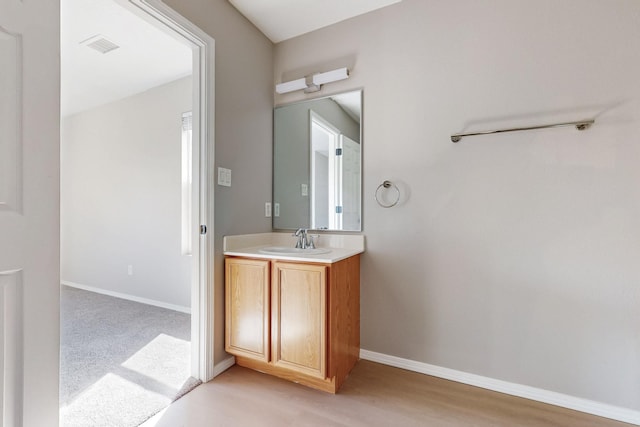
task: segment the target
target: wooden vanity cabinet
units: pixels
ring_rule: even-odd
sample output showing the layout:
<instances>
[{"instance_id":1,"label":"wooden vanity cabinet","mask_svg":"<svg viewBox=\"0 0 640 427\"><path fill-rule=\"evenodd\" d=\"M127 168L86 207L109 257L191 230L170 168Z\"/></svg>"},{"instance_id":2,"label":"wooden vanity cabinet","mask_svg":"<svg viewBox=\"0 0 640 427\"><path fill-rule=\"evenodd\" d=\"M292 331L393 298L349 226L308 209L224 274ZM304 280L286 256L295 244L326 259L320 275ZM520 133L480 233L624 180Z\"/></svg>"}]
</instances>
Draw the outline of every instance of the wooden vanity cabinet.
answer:
<instances>
[{"instance_id":1,"label":"wooden vanity cabinet","mask_svg":"<svg viewBox=\"0 0 640 427\"><path fill-rule=\"evenodd\" d=\"M323 265L295 264L280 262L273 262L272 269L271 334L272 361L275 366L325 379L327 356L326 348L327 300L326 271L328 267Z\"/></svg>"},{"instance_id":2,"label":"wooden vanity cabinet","mask_svg":"<svg viewBox=\"0 0 640 427\"><path fill-rule=\"evenodd\" d=\"M226 351L236 356L236 363L241 365L335 394L359 358L360 342L360 312L359 308L360 262L359 254L346 259L330 264L309 263L229 257L225 258L226 342Z\"/></svg>"},{"instance_id":3,"label":"wooden vanity cabinet","mask_svg":"<svg viewBox=\"0 0 640 427\"><path fill-rule=\"evenodd\" d=\"M225 266L225 311L226 315L225 328L225 349L230 353L248 358L267 362L269 358L270 344L270 270L269 261L239 258L227 259Z\"/></svg>"}]
</instances>

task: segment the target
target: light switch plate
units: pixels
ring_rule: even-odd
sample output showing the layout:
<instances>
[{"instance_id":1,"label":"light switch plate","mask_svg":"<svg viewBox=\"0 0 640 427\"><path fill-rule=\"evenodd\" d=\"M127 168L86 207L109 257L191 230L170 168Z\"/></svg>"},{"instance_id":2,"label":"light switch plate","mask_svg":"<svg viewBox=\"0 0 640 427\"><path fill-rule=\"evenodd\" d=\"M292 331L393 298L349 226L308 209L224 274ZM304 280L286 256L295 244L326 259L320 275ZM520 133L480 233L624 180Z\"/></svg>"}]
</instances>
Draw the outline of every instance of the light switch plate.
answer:
<instances>
[{"instance_id":1,"label":"light switch plate","mask_svg":"<svg viewBox=\"0 0 640 427\"><path fill-rule=\"evenodd\" d=\"M226 168L218 167L218 185L224 186L231 187L231 170Z\"/></svg>"},{"instance_id":2,"label":"light switch plate","mask_svg":"<svg viewBox=\"0 0 640 427\"><path fill-rule=\"evenodd\" d=\"M301 195L304 196L308 196L308 185L306 184L301 184Z\"/></svg>"},{"instance_id":3,"label":"light switch plate","mask_svg":"<svg viewBox=\"0 0 640 427\"><path fill-rule=\"evenodd\" d=\"M265 217L271 217L272 215L272 206L270 202L266 202L265 205Z\"/></svg>"},{"instance_id":4,"label":"light switch plate","mask_svg":"<svg viewBox=\"0 0 640 427\"><path fill-rule=\"evenodd\" d=\"M274 203L274 207L273 214L275 217L279 217L280 215L280 204L278 203Z\"/></svg>"}]
</instances>

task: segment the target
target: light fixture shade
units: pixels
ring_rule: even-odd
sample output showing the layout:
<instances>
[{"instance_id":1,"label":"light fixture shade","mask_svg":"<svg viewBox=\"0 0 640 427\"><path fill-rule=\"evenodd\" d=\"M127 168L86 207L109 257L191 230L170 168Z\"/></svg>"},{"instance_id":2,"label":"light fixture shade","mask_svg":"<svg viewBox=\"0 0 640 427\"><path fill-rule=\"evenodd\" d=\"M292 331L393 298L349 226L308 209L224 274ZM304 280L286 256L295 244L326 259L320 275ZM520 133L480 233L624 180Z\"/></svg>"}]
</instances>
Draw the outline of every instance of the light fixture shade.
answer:
<instances>
[{"instance_id":1,"label":"light fixture shade","mask_svg":"<svg viewBox=\"0 0 640 427\"><path fill-rule=\"evenodd\" d=\"M320 85L337 81L345 79L349 77L349 72L346 67L326 72L313 75L313 83L316 85Z\"/></svg>"},{"instance_id":2,"label":"light fixture shade","mask_svg":"<svg viewBox=\"0 0 640 427\"><path fill-rule=\"evenodd\" d=\"M275 89L278 94L282 94L299 90L303 90L307 93L315 92L320 90L321 85L345 79L349 77L349 71L346 67L326 72L310 75L303 78L277 84Z\"/></svg>"},{"instance_id":3,"label":"light fixture shade","mask_svg":"<svg viewBox=\"0 0 640 427\"><path fill-rule=\"evenodd\" d=\"M298 90L306 89L307 87L305 78L301 78L287 82L281 83L276 85L276 91L278 94L282 94Z\"/></svg>"}]
</instances>

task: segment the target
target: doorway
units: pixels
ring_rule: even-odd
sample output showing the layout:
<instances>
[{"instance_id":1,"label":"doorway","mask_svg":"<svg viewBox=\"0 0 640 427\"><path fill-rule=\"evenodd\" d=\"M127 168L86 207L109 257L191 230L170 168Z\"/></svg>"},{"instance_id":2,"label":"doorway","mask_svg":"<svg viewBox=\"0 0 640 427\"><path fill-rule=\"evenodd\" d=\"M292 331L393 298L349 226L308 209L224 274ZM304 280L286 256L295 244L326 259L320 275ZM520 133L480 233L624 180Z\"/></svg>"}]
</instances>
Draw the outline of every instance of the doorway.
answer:
<instances>
[{"instance_id":1,"label":"doorway","mask_svg":"<svg viewBox=\"0 0 640 427\"><path fill-rule=\"evenodd\" d=\"M62 279L76 288L89 288L100 293L191 314L190 341L188 352L190 375L203 382L211 378L210 335L212 329L206 322L212 306L209 296L209 278L212 272L207 224L212 224L212 200L208 197L207 185L213 150L212 111L213 40L159 1L105 0L111 2L116 16L136 17L143 26L152 27L182 45L187 52L192 77L178 75L168 81L157 80L152 88L93 107L108 115L110 120L99 119L96 114L83 114L82 120L63 121L63 143L66 136L79 148L93 152L94 160L90 169L91 179L73 177L71 186L66 186L64 175L70 175L69 150L62 150L61 159L62 176ZM76 41L80 46L101 49L97 54L104 67L109 54L126 51L127 46L118 47L119 39L100 30L85 29L86 37ZM161 146L160 141L168 132L163 127L168 120L160 116L147 117L154 108L167 113L175 113L180 135L171 148ZM163 107L153 101L168 96L182 96L187 90L189 96L188 105L171 112L166 105L177 107L171 101ZM150 72L130 67L116 89L106 90L112 94L129 85L136 75ZM167 211L180 212L176 230L168 234L166 224L159 220ZM164 337L148 345L163 350L175 337ZM85 73L74 80L93 79L106 86L97 73ZM169 282L183 282L180 291L158 284L165 279ZM85 222L64 221L79 210ZM168 170L177 165L179 180L174 183ZM191 150L185 148L185 129L192 138ZM95 8L101 2L81 2L85 8ZM167 242L176 240L178 249L167 249ZM130 358L122 364L124 369L133 370ZM168 67L175 66L181 53L176 53ZM141 131L143 121L156 124ZM114 133L113 123L119 123L120 133ZM63 51L63 109L65 68ZM102 145L86 147L97 140L102 140ZM63 2L62 28L66 28ZM100 268L93 258L104 261ZM185 165L189 166L191 174L185 174ZM134 322L123 315L124 323ZM92 286L96 277L103 281ZM174 186L178 192L168 192Z\"/></svg>"},{"instance_id":2,"label":"doorway","mask_svg":"<svg viewBox=\"0 0 640 427\"><path fill-rule=\"evenodd\" d=\"M360 144L350 138L315 111L310 110L311 163L311 227L315 229L323 229L354 230L359 227L360 185Z\"/></svg>"}]
</instances>

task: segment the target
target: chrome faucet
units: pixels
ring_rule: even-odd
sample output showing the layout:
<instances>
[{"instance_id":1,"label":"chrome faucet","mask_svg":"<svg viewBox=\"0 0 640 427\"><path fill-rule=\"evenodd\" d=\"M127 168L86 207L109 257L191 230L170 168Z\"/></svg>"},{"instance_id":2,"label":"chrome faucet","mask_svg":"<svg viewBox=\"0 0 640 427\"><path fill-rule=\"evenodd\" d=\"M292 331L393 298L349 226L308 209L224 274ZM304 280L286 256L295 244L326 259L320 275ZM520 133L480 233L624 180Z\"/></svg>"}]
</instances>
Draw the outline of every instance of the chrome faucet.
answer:
<instances>
[{"instance_id":1,"label":"chrome faucet","mask_svg":"<svg viewBox=\"0 0 640 427\"><path fill-rule=\"evenodd\" d=\"M297 248L306 249L307 243L307 230L303 228L298 228L293 235L293 236L298 237L297 242L295 247Z\"/></svg>"},{"instance_id":2,"label":"chrome faucet","mask_svg":"<svg viewBox=\"0 0 640 427\"><path fill-rule=\"evenodd\" d=\"M298 228L292 236L298 237L295 248L306 249L315 249L315 244L313 238L313 236L308 234L309 229L302 228Z\"/></svg>"}]
</instances>

